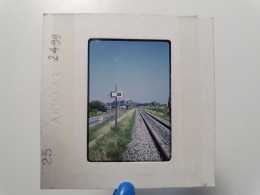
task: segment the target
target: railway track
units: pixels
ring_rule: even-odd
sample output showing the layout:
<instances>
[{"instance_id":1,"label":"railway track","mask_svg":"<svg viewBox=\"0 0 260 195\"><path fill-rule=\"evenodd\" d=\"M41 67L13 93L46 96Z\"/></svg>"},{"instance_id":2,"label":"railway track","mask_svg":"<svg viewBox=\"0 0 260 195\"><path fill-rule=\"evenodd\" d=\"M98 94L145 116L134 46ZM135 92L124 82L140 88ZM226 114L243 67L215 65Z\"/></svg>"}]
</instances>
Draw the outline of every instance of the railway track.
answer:
<instances>
[{"instance_id":1,"label":"railway track","mask_svg":"<svg viewBox=\"0 0 260 195\"><path fill-rule=\"evenodd\" d=\"M163 161L169 161L171 158L171 135L170 126L157 119L147 112L141 109L137 111L139 111L144 122L156 146L161 156Z\"/></svg>"},{"instance_id":2,"label":"railway track","mask_svg":"<svg viewBox=\"0 0 260 195\"><path fill-rule=\"evenodd\" d=\"M166 120L160 118L160 117L154 115L144 110L141 110L144 112L148 115L154 119L162 125L171 131L171 125L168 121L164 121Z\"/></svg>"},{"instance_id":3,"label":"railway track","mask_svg":"<svg viewBox=\"0 0 260 195\"><path fill-rule=\"evenodd\" d=\"M141 109L136 109L136 119L134 128L132 133L132 137L124 156L125 161L169 161L171 158L171 126L163 121L153 116L145 111Z\"/></svg>"}]
</instances>

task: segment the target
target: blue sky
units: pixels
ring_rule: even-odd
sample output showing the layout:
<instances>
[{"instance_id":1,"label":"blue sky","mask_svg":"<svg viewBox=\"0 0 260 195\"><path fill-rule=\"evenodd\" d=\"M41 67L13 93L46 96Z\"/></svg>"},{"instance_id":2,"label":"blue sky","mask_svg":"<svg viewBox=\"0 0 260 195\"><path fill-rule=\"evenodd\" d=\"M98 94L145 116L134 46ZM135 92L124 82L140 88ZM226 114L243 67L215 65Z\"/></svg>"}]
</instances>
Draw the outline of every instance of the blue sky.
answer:
<instances>
[{"instance_id":1,"label":"blue sky","mask_svg":"<svg viewBox=\"0 0 260 195\"><path fill-rule=\"evenodd\" d=\"M118 91L123 91L123 99L131 99L136 102L147 103L154 100L160 103L167 104L169 96L169 73L170 69L169 67L170 61L169 54L170 44L166 41L139 41L91 40L89 43L89 87L90 85L89 93L90 101L95 100L106 102L110 101L108 95L110 92L115 90L115 84L117 84Z\"/></svg>"}]
</instances>

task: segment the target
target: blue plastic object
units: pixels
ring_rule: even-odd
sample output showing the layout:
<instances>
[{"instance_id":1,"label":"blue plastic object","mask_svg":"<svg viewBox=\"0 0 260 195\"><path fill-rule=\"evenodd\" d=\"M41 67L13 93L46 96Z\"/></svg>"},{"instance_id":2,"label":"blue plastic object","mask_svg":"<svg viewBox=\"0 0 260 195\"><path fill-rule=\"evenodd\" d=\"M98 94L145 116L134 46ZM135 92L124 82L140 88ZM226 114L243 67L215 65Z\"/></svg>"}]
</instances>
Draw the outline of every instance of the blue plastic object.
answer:
<instances>
[{"instance_id":1,"label":"blue plastic object","mask_svg":"<svg viewBox=\"0 0 260 195\"><path fill-rule=\"evenodd\" d=\"M135 189L132 183L128 182L122 182L118 187L118 189L116 189L113 195L135 195Z\"/></svg>"}]
</instances>

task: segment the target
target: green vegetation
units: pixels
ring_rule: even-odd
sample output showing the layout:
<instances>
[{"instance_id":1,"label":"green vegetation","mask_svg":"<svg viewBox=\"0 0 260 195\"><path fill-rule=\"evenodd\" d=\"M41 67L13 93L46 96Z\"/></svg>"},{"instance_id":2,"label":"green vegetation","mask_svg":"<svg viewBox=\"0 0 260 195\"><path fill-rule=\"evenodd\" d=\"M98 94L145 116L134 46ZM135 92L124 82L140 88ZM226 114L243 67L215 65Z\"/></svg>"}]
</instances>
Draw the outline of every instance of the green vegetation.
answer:
<instances>
[{"instance_id":1,"label":"green vegetation","mask_svg":"<svg viewBox=\"0 0 260 195\"><path fill-rule=\"evenodd\" d=\"M106 134L96 141L94 145L89 147L89 160L93 162L118 162L123 161L123 154L126 149L131 137L132 129L134 125L136 111L133 112L129 111L134 114L130 114L126 116L119 122L118 123L118 127L116 130L114 125L112 126L111 126L110 130Z\"/></svg>"},{"instance_id":2,"label":"green vegetation","mask_svg":"<svg viewBox=\"0 0 260 195\"><path fill-rule=\"evenodd\" d=\"M93 110L95 111L89 112L89 118L90 118L102 115L102 112L100 112Z\"/></svg>"},{"instance_id":3,"label":"green vegetation","mask_svg":"<svg viewBox=\"0 0 260 195\"><path fill-rule=\"evenodd\" d=\"M152 101L151 105L147 107L146 108L147 111L165 120L169 122L171 121L170 114L169 110L167 106L161 106L157 104L156 106L151 106L155 104L152 104L153 103Z\"/></svg>"},{"instance_id":4,"label":"green vegetation","mask_svg":"<svg viewBox=\"0 0 260 195\"><path fill-rule=\"evenodd\" d=\"M96 111L97 112L93 111L89 113L89 118L90 118L103 115L106 114L110 114L110 111L112 114L113 112L114 114L115 110L113 107L111 110L112 111L108 110L105 112L98 111L100 112Z\"/></svg>"},{"instance_id":5,"label":"green vegetation","mask_svg":"<svg viewBox=\"0 0 260 195\"><path fill-rule=\"evenodd\" d=\"M100 101L96 100L95 101L91 101L89 104L89 109L90 111L94 110L99 111L106 112L107 108L106 104Z\"/></svg>"},{"instance_id":6,"label":"green vegetation","mask_svg":"<svg viewBox=\"0 0 260 195\"><path fill-rule=\"evenodd\" d=\"M108 125L108 124L110 121L115 119L114 115L113 117L110 117L110 120L107 120L99 124L89 128L89 135L88 133L89 137L89 141L88 139L89 142L93 140L99 135L98 131L103 127L107 125Z\"/></svg>"},{"instance_id":7,"label":"green vegetation","mask_svg":"<svg viewBox=\"0 0 260 195\"><path fill-rule=\"evenodd\" d=\"M100 101L96 100L94 101L92 101L88 104L89 118L102 115L103 114L107 112L107 108L106 104Z\"/></svg>"},{"instance_id":8,"label":"green vegetation","mask_svg":"<svg viewBox=\"0 0 260 195\"><path fill-rule=\"evenodd\" d=\"M154 107L155 106L159 105L160 104L155 101L152 101L150 105Z\"/></svg>"}]
</instances>

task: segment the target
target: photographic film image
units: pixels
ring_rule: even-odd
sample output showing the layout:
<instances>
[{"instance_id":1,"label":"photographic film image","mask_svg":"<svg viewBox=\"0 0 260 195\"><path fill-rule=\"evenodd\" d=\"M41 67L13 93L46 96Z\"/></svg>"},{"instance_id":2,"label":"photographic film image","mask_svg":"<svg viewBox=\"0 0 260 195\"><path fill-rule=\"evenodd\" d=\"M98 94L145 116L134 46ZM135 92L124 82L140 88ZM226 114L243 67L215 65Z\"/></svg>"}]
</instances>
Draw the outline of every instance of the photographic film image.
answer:
<instances>
[{"instance_id":1,"label":"photographic film image","mask_svg":"<svg viewBox=\"0 0 260 195\"><path fill-rule=\"evenodd\" d=\"M88 42L88 78L87 143L87 160L91 162L149 162L168 161L172 158L171 150L172 137L171 114L171 43L167 40L149 40L115 39L90 39Z\"/></svg>"}]
</instances>

